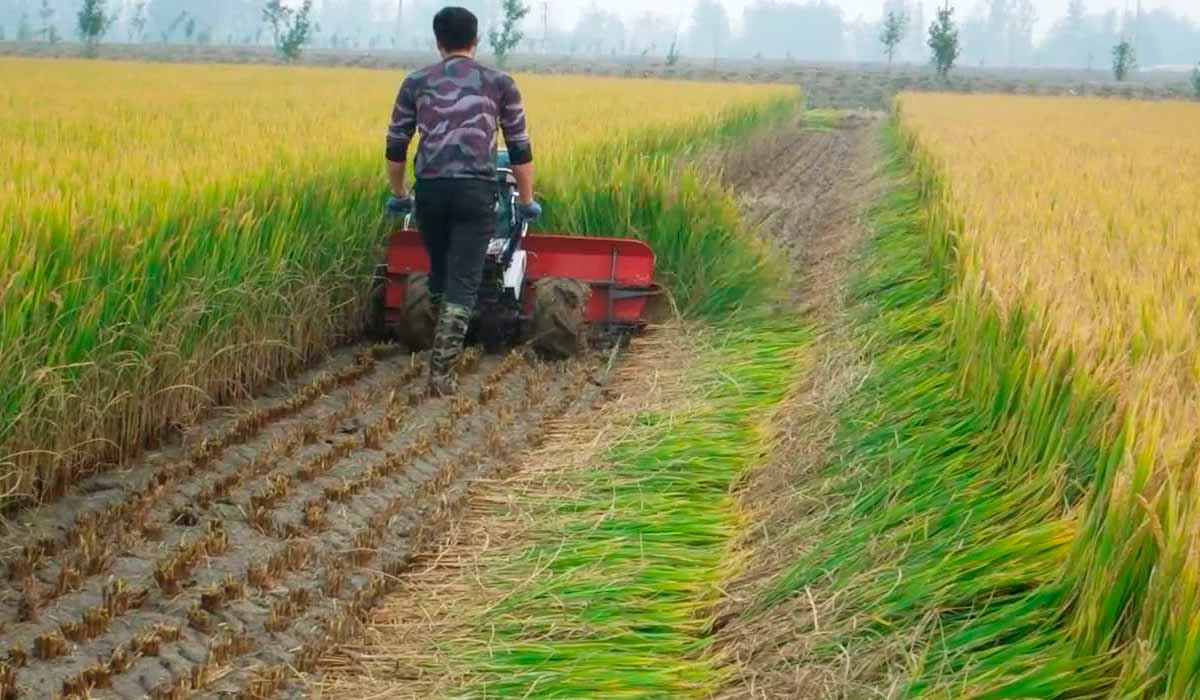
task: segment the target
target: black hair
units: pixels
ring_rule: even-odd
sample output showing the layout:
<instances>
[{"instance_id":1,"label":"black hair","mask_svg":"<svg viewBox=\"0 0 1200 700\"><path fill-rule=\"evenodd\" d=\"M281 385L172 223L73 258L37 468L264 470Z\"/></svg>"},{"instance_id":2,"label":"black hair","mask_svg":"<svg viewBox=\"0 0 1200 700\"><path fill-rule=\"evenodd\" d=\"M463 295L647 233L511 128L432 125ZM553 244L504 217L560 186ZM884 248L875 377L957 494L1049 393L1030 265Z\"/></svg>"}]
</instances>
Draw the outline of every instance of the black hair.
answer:
<instances>
[{"instance_id":1,"label":"black hair","mask_svg":"<svg viewBox=\"0 0 1200 700\"><path fill-rule=\"evenodd\" d=\"M437 13L433 20L433 27L438 46L447 51L462 51L470 49L478 42L478 19L473 13L462 7L451 6L444 8Z\"/></svg>"}]
</instances>

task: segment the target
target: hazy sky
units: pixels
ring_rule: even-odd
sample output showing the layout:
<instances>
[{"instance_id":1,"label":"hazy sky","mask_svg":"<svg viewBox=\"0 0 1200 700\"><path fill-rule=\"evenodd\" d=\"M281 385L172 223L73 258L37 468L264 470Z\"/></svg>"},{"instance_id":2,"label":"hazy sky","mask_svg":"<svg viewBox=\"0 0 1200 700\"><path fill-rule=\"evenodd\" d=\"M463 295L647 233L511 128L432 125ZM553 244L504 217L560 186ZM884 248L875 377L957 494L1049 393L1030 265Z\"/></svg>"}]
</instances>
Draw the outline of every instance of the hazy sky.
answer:
<instances>
[{"instance_id":1,"label":"hazy sky","mask_svg":"<svg viewBox=\"0 0 1200 700\"><path fill-rule=\"evenodd\" d=\"M649 9L673 18L683 18L685 24L695 0L605 0L597 5L617 9L624 15L631 18ZM550 19L555 25L570 25L581 12L592 4L594 0L548 0ZM869 19L877 18L881 14L882 0L830 0L841 8L847 20L851 20L861 15ZM1038 33L1043 34L1053 22L1065 14L1069 0L1033 0L1039 14ZM1160 7L1166 7L1200 22L1200 0L1142 0L1144 10ZM1089 12L1098 12L1110 9L1122 9L1127 1L1135 9L1137 0L1084 0ZM753 0L724 0L735 26L739 22L742 9ZM983 0L950 0L960 8L959 12L969 15ZM924 0L927 18L932 15L932 8L942 0ZM530 0L537 13L541 12L542 0Z\"/></svg>"}]
</instances>

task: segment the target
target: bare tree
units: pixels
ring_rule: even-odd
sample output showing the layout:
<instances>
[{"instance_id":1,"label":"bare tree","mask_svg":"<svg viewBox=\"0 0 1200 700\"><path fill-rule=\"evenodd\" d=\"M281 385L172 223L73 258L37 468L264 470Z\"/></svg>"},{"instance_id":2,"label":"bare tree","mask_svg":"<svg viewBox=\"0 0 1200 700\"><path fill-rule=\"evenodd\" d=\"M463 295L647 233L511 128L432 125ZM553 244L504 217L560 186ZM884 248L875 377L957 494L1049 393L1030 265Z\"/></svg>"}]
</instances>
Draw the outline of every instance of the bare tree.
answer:
<instances>
[{"instance_id":1,"label":"bare tree","mask_svg":"<svg viewBox=\"0 0 1200 700\"><path fill-rule=\"evenodd\" d=\"M128 39L130 43L139 42L143 40L147 19L145 13L146 4L145 0L140 0L134 4L133 13L128 23Z\"/></svg>"},{"instance_id":2,"label":"bare tree","mask_svg":"<svg viewBox=\"0 0 1200 700\"><path fill-rule=\"evenodd\" d=\"M38 15L42 22L42 27L38 34L49 43L56 44L62 39L54 22L55 13L55 9L50 5L49 0L42 0L42 4L38 11Z\"/></svg>"},{"instance_id":3,"label":"bare tree","mask_svg":"<svg viewBox=\"0 0 1200 700\"><path fill-rule=\"evenodd\" d=\"M1033 50L1033 40L1034 30L1038 17L1032 0L1013 0L1009 20L1008 36L1009 42L1009 64L1016 65L1028 60Z\"/></svg>"},{"instance_id":4,"label":"bare tree","mask_svg":"<svg viewBox=\"0 0 1200 700\"><path fill-rule=\"evenodd\" d=\"M698 0L693 13L693 23L694 45L697 50L703 51L711 48L712 53L715 64L720 55L721 48L730 38L732 33L727 12L722 2L718 0Z\"/></svg>"}]
</instances>

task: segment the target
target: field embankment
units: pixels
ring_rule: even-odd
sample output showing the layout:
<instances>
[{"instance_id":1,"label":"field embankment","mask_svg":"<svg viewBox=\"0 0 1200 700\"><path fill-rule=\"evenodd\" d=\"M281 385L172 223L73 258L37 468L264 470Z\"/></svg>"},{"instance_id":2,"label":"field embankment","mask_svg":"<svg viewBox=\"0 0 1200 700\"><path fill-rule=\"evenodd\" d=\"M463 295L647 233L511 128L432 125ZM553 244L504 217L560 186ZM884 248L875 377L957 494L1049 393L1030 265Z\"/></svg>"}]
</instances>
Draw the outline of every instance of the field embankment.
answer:
<instances>
[{"instance_id":1,"label":"field embankment","mask_svg":"<svg viewBox=\"0 0 1200 700\"><path fill-rule=\"evenodd\" d=\"M246 395L281 373L303 366L357 331L366 276L380 254L380 138L400 76L352 70L152 65L3 59L14 76L9 97L0 108L0 156L9 167L0 204L0 269L6 282L0 290L0 469L5 505L55 498L80 475L123 460L176 426L189 424L215 403ZM794 89L526 77L522 82L536 138L547 229L648 237L660 251L661 268L683 310L698 313L725 312L746 300L764 274L762 257L735 239L736 220L726 201L694 175L672 170L680 151L788 114L796 101Z\"/></svg>"},{"instance_id":2,"label":"field embankment","mask_svg":"<svg viewBox=\"0 0 1200 700\"><path fill-rule=\"evenodd\" d=\"M867 253L853 299L859 315L847 326L865 352L866 379L831 413L840 421L829 455L780 507L795 515L774 541L754 544L751 556L772 574L739 585L725 647L742 673L729 696L858 697L1196 697L1194 597L1196 371L1192 308L1198 292L1196 237L1200 216L1189 190L1200 146L1188 127L1200 113L1189 105L907 95L901 100L893 148L896 187L876 212L877 237Z\"/></svg>"}]
</instances>

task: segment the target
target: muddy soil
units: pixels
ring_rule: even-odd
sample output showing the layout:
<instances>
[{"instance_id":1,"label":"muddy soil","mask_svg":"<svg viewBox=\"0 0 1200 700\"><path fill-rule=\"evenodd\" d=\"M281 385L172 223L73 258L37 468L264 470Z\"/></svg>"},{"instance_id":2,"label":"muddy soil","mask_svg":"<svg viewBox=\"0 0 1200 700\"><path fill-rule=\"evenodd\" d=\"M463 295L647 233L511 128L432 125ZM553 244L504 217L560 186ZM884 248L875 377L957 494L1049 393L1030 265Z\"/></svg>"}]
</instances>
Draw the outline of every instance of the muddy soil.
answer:
<instances>
[{"instance_id":1,"label":"muddy soil","mask_svg":"<svg viewBox=\"0 0 1200 700\"><path fill-rule=\"evenodd\" d=\"M546 365L521 352L497 358L469 352L461 366L461 391L455 399L428 399L418 390L423 361L388 345L345 349L317 368L271 389L257 400L218 412L218 417L190 431L180 443L145 456L135 464L75 484L62 499L18 514L0 535L0 697L43 698L66 696L101 698L268 697L313 663L329 646L356 633L370 608L388 592L417 549L452 520L467 485L521 461L523 452L540 443L545 424L599 400L603 361L593 358Z\"/></svg>"}]
</instances>

